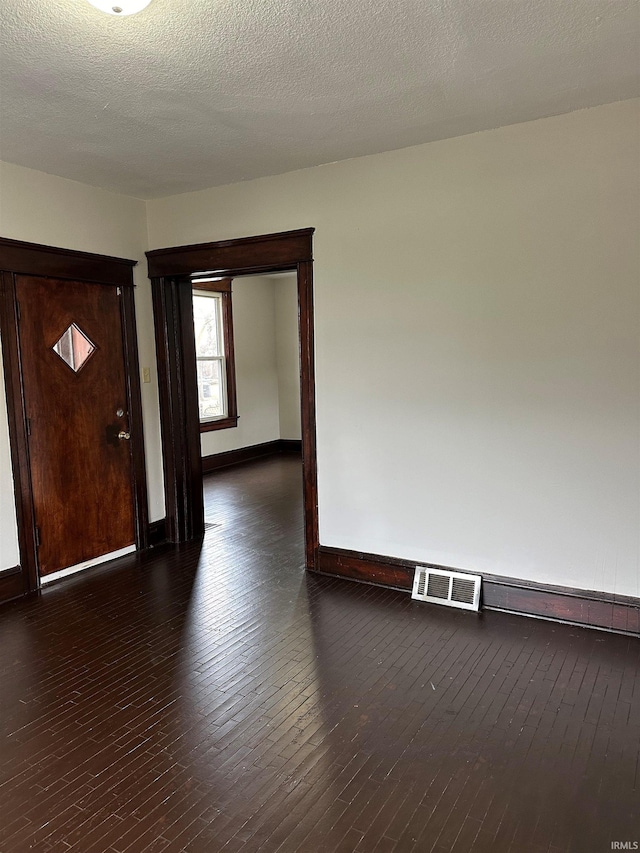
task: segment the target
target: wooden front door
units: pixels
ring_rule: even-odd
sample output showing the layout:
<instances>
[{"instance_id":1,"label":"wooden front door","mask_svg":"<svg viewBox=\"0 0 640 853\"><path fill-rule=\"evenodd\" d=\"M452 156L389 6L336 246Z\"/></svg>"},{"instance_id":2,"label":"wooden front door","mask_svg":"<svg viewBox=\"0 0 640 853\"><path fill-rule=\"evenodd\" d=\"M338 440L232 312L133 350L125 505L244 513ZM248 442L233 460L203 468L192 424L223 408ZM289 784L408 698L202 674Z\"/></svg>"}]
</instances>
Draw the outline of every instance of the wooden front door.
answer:
<instances>
[{"instance_id":1,"label":"wooden front door","mask_svg":"<svg viewBox=\"0 0 640 853\"><path fill-rule=\"evenodd\" d=\"M42 277L17 275L15 284L19 310L19 342L36 535L39 574L44 576L132 545L135 539L135 510L124 351L119 287Z\"/></svg>"}]
</instances>

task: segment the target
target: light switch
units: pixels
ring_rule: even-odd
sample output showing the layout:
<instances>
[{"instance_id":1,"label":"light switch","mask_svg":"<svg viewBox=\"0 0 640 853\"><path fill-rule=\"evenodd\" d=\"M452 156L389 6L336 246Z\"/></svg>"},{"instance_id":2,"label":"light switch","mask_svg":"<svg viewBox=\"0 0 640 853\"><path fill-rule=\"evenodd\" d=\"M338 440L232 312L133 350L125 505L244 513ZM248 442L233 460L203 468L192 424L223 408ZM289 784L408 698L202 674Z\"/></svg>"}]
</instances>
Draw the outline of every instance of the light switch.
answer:
<instances>
[{"instance_id":1,"label":"light switch","mask_svg":"<svg viewBox=\"0 0 640 853\"><path fill-rule=\"evenodd\" d=\"M150 383L151 381L151 371L149 367L143 367L142 369L143 379L143 383Z\"/></svg>"}]
</instances>

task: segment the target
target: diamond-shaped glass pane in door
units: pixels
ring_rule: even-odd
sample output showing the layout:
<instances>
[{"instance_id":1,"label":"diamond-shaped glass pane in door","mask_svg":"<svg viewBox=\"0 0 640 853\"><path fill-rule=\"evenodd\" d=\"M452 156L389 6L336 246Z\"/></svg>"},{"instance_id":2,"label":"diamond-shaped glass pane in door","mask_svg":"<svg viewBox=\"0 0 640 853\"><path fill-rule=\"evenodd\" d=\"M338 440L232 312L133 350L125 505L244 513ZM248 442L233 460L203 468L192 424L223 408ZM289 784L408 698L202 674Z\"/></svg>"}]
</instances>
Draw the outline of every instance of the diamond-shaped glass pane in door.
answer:
<instances>
[{"instance_id":1,"label":"diamond-shaped glass pane in door","mask_svg":"<svg viewBox=\"0 0 640 853\"><path fill-rule=\"evenodd\" d=\"M75 323L72 323L66 330L54 346L53 349L72 370L77 373L83 366L97 348Z\"/></svg>"}]
</instances>

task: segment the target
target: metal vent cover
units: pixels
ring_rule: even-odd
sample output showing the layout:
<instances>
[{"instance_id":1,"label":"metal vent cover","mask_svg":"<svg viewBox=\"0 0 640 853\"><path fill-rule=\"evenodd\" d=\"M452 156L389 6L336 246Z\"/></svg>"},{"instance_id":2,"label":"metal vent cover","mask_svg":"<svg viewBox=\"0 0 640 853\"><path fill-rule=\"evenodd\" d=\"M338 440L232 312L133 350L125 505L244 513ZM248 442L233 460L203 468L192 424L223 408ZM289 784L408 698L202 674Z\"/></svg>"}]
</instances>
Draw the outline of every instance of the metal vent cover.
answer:
<instances>
[{"instance_id":1,"label":"metal vent cover","mask_svg":"<svg viewBox=\"0 0 640 853\"><path fill-rule=\"evenodd\" d=\"M449 606L478 611L480 600L481 576L454 572L420 566L416 566L412 594L412 598L433 603L443 604Z\"/></svg>"}]
</instances>

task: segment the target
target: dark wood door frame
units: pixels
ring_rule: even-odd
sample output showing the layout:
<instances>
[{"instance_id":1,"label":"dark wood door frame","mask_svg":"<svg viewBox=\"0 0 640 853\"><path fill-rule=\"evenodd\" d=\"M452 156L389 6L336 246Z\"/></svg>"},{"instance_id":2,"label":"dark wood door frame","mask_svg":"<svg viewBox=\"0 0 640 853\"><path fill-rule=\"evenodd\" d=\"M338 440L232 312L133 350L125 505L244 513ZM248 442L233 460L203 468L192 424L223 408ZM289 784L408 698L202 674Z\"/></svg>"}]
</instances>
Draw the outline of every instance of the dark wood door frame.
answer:
<instances>
[{"instance_id":1,"label":"dark wood door frame","mask_svg":"<svg viewBox=\"0 0 640 853\"><path fill-rule=\"evenodd\" d=\"M297 275L299 314L302 443L306 557L307 569L316 568L319 543L317 485L314 344L312 238L314 228L194 245L160 249L147 252L149 276L152 282L158 368L166 508L166 533L169 541L180 544L204 534L204 517L200 433L198 417L196 369L191 276L204 273L232 277L240 275L295 271Z\"/></svg>"},{"instance_id":2,"label":"dark wood door frame","mask_svg":"<svg viewBox=\"0 0 640 853\"><path fill-rule=\"evenodd\" d=\"M126 378L126 388L131 436L132 469L135 510L136 545L139 550L148 546L148 508L142 415L132 269L136 261L75 251L0 238L0 333L7 404L10 444L17 517L20 566L0 573L0 600L38 590L40 583L37 566L36 532L33 508L26 413L20 361L19 330L19 314L14 277L18 274L91 282L97 285L114 286L121 288L121 310Z\"/></svg>"}]
</instances>

